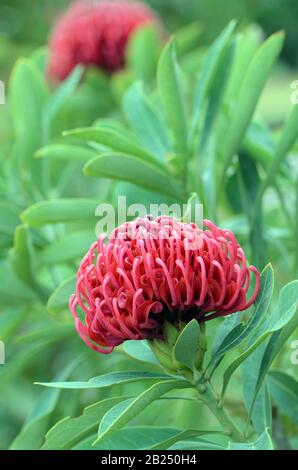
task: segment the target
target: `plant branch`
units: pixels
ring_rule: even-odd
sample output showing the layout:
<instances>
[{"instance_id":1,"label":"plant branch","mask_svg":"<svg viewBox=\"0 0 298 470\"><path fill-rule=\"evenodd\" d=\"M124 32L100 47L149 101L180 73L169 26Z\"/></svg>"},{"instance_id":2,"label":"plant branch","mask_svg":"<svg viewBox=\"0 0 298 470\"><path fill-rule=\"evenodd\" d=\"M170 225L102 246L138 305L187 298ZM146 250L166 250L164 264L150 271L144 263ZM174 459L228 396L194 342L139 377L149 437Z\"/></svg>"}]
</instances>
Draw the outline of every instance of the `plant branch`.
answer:
<instances>
[{"instance_id":1,"label":"plant branch","mask_svg":"<svg viewBox=\"0 0 298 470\"><path fill-rule=\"evenodd\" d=\"M244 435L227 412L223 406L220 402L213 389L209 382L205 382L198 385L199 398L209 409L221 424L227 432L233 441L240 442L246 441Z\"/></svg>"}]
</instances>

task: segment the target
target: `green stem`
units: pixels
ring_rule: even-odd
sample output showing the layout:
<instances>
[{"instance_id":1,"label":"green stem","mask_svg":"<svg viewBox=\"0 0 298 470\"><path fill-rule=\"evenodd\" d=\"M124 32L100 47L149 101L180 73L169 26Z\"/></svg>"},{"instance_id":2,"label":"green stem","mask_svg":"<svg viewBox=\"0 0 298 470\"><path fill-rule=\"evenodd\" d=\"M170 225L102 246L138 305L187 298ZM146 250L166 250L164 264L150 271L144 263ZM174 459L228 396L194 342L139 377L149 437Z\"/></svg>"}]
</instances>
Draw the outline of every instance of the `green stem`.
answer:
<instances>
[{"instance_id":1,"label":"green stem","mask_svg":"<svg viewBox=\"0 0 298 470\"><path fill-rule=\"evenodd\" d=\"M219 400L209 382L205 382L204 384L198 384L199 399L205 403L205 404L214 415L228 433L233 441L238 442L242 442L246 441L246 440L243 434L229 415L225 409L220 403Z\"/></svg>"}]
</instances>

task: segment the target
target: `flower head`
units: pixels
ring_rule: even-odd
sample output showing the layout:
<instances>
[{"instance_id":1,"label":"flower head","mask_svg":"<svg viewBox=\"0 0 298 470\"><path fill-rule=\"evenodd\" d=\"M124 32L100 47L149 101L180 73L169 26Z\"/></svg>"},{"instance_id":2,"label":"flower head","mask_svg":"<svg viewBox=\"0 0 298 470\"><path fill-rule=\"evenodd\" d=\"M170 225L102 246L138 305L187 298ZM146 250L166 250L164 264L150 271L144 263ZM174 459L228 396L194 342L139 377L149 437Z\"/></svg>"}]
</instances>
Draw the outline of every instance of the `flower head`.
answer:
<instances>
[{"instance_id":1,"label":"flower head","mask_svg":"<svg viewBox=\"0 0 298 470\"><path fill-rule=\"evenodd\" d=\"M104 0L100 1L80 0L70 6L66 13L58 20L49 41L50 51L50 58L48 68L50 76L57 78L61 80L65 79L76 65L81 64L88 66L93 65L111 73L123 67L125 55L125 47L130 36L135 29L149 23L157 22L157 18L151 10L145 5L136 1L129 2L124 0Z\"/></svg>"},{"instance_id":2,"label":"flower head","mask_svg":"<svg viewBox=\"0 0 298 470\"><path fill-rule=\"evenodd\" d=\"M205 230L201 229L193 223L187 224L165 216L154 219L149 216L124 224L115 229L106 243L104 234L92 246L82 261L78 271L76 293L70 298L70 309L75 319L77 331L86 343L95 350L105 353L112 351L114 347L129 339L146 339L163 338L163 325L166 319L173 323L181 321L186 323L194 318L201 322L247 309L256 299L260 284L260 274L254 266L247 266L245 253L238 243L233 233L219 228L207 219L203 223ZM251 273L256 277L254 292L249 300L248 292L251 282ZM80 306L85 317L81 322L77 312Z\"/></svg>"}]
</instances>

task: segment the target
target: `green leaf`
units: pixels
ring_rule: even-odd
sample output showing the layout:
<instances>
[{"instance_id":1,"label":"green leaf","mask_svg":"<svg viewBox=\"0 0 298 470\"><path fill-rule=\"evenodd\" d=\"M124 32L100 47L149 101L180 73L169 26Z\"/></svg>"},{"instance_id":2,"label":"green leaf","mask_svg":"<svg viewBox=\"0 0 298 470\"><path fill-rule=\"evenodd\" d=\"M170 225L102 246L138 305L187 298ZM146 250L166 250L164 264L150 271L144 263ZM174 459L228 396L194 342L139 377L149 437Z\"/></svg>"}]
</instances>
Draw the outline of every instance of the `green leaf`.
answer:
<instances>
[{"instance_id":1,"label":"green leaf","mask_svg":"<svg viewBox=\"0 0 298 470\"><path fill-rule=\"evenodd\" d=\"M84 68L80 65L75 68L72 72L62 83L58 88L52 95L48 101L45 107L45 120L49 122L53 119L65 103L69 97L73 94L80 82L83 75Z\"/></svg>"},{"instance_id":2,"label":"green leaf","mask_svg":"<svg viewBox=\"0 0 298 470\"><path fill-rule=\"evenodd\" d=\"M262 433L266 429L271 429L272 425L272 409L270 397L266 383L264 383L252 409L251 407L254 395L254 392L263 355L266 344L264 344L254 351L244 362L242 366L242 386L246 410L250 413L248 419L251 420L254 427L258 434Z\"/></svg>"},{"instance_id":3,"label":"green leaf","mask_svg":"<svg viewBox=\"0 0 298 470\"><path fill-rule=\"evenodd\" d=\"M23 225L17 227L15 234L14 241L14 246L12 250L10 258L14 271L21 281L34 287L35 283L33 274L32 255L32 247L28 229Z\"/></svg>"},{"instance_id":4,"label":"green leaf","mask_svg":"<svg viewBox=\"0 0 298 470\"><path fill-rule=\"evenodd\" d=\"M181 200L181 192L176 181L164 172L145 161L142 161L134 157L122 154L107 153L93 159L86 164L84 169L84 173L89 176L94 176L130 182L156 192L163 193Z\"/></svg>"},{"instance_id":5,"label":"green leaf","mask_svg":"<svg viewBox=\"0 0 298 470\"><path fill-rule=\"evenodd\" d=\"M202 222L202 205L198 196L197 193L191 193L190 196L187 201L187 208L185 212L184 211L183 216L181 219L182 222L189 223L193 222L197 224L203 223Z\"/></svg>"},{"instance_id":6,"label":"green leaf","mask_svg":"<svg viewBox=\"0 0 298 470\"><path fill-rule=\"evenodd\" d=\"M297 105L292 105L291 111L290 111L283 129L279 139L276 146L272 162L269 168L265 179L260 189L259 199L261 197L269 185L273 184L275 178L285 158L295 143L298 137L298 109ZM259 200L256 202L259 203Z\"/></svg>"},{"instance_id":7,"label":"green leaf","mask_svg":"<svg viewBox=\"0 0 298 470\"><path fill-rule=\"evenodd\" d=\"M169 438L150 447L150 450L166 450L170 447L174 445L175 443L183 441L193 437L204 435L215 434L217 434L217 431L209 431L189 430L184 430L186 431L181 431L170 437Z\"/></svg>"},{"instance_id":8,"label":"green leaf","mask_svg":"<svg viewBox=\"0 0 298 470\"><path fill-rule=\"evenodd\" d=\"M48 265L64 263L71 262L77 259L82 257L86 253L88 249L94 242L96 238L95 233L89 230L83 231L78 231L67 234L63 236L58 240L46 246L40 254L39 257L39 266Z\"/></svg>"},{"instance_id":9,"label":"green leaf","mask_svg":"<svg viewBox=\"0 0 298 470\"><path fill-rule=\"evenodd\" d=\"M53 144L40 148L35 154L35 158L52 158L63 159L73 161L79 161L85 162L92 158L96 155L96 151L83 147L77 145L63 144Z\"/></svg>"},{"instance_id":10,"label":"green leaf","mask_svg":"<svg viewBox=\"0 0 298 470\"><path fill-rule=\"evenodd\" d=\"M15 129L17 138L21 140L26 147L25 151L26 157L31 158L30 152L34 146L40 139L42 127L42 116L43 106L48 95L48 90L41 74L31 61L27 59L19 59L15 66L11 76L10 91L10 97ZM35 132L32 136L30 130ZM26 88L26 93L23 92Z\"/></svg>"},{"instance_id":11,"label":"green leaf","mask_svg":"<svg viewBox=\"0 0 298 470\"><path fill-rule=\"evenodd\" d=\"M132 426L118 431L110 438L105 439L93 447L92 443L96 437L96 435L91 436L77 444L72 450L143 450L141 449L147 450L152 448L156 442L162 442L173 437L181 432L181 430L171 427L141 426Z\"/></svg>"},{"instance_id":12,"label":"green leaf","mask_svg":"<svg viewBox=\"0 0 298 470\"><path fill-rule=\"evenodd\" d=\"M17 307L11 308L6 307L5 311L1 311L0 319L0 323L1 341L6 342L10 338L11 338L15 331L22 322L27 315L26 310L22 308L19 304Z\"/></svg>"},{"instance_id":13,"label":"green leaf","mask_svg":"<svg viewBox=\"0 0 298 470\"><path fill-rule=\"evenodd\" d=\"M297 310L298 298L298 279L286 285L280 292L278 303L268 320L268 325L264 324L266 329L275 322L276 329L267 343L263 356L254 392L254 396L251 407L253 406L269 368L280 351L289 337L298 325L298 317L295 315Z\"/></svg>"},{"instance_id":14,"label":"green leaf","mask_svg":"<svg viewBox=\"0 0 298 470\"><path fill-rule=\"evenodd\" d=\"M250 155L240 151L239 158L239 165L240 167L238 175L239 180L240 194L242 201L244 211L247 215L247 217L251 218L252 211L258 192L260 185L260 180L258 168L256 162L252 159ZM252 243L252 250L256 249Z\"/></svg>"},{"instance_id":15,"label":"green leaf","mask_svg":"<svg viewBox=\"0 0 298 470\"><path fill-rule=\"evenodd\" d=\"M45 74L46 70L48 55L48 51L46 47L38 47L40 48L34 50L32 54L30 56L30 60L32 60L32 62L38 69L42 74Z\"/></svg>"},{"instance_id":16,"label":"green leaf","mask_svg":"<svg viewBox=\"0 0 298 470\"><path fill-rule=\"evenodd\" d=\"M95 142L115 152L118 152L133 156L145 161L166 171L166 168L162 165L145 149L135 140L134 136L127 135L114 129L110 129L105 126L101 128L98 126L95 128L83 128L65 132L63 135L77 137L88 142Z\"/></svg>"},{"instance_id":17,"label":"green leaf","mask_svg":"<svg viewBox=\"0 0 298 470\"><path fill-rule=\"evenodd\" d=\"M231 333L235 328L237 328L242 319L241 312L237 312L237 313L225 317L221 322L218 328L217 329L213 342L212 347L212 356L214 357L217 353L217 352L222 346L222 345L226 340L226 339Z\"/></svg>"},{"instance_id":18,"label":"green leaf","mask_svg":"<svg viewBox=\"0 0 298 470\"><path fill-rule=\"evenodd\" d=\"M198 129L200 125L200 121L204 110L204 103L212 86L213 86L214 81L218 75L218 70L222 63L222 59L226 52L228 46L229 46L232 35L236 25L236 21L231 21L214 42L209 49L204 60L200 71L199 80L195 90L194 105L192 121L192 132L195 133Z\"/></svg>"},{"instance_id":19,"label":"green leaf","mask_svg":"<svg viewBox=\"0 0 298 470\"><path fill-rule=\"evenodd\" d=\"M48 340L53 341L60 340L65 338L72 334L74 330L73 324L68 322L66 323L57 321L56 323L52 322L40 327L38 326L34 328L19 334L14 341L18 344L31 344L36 341L37 343L42 341L47 342Z\"/></svg>"},{"instance_id":20,"label":"green leaf","mask_svg":"<svg viewBox=\"0 0 298 470\"><path fill-rule=\"evenodd\" d=\"M156 27L149 24L148 26L137 28L135 32L130 37L127 48L127 63L134 73L136 77L146 82L150 82L154 78L160 50L160 38Z\"/></svg>"},{"instance_id":21,"label":"green leaf","mask_svg":"<svg viewBox=\"0 0 298 470\"><path fill-rule=\"evenodd\" d=\"M177 450L227 450L227 446L214 442L204 439L194 439L196 440L191 440L179 441L171 446L170 446L168 450L172 450L176 451Z\"/></svg>"},{"instance_id":22,"label":"green leaf","mask_svg":"<svg viewBox=\"0 0 298 470\"><path fill-rule=\"evenodd\" d=\"M273 292L274 280L274 272L271 264L269 263L263 270L261 273L260 284L260 290L257 298L254 304L254 311L251 315L247 325L239 324L233 325L237 319L233 314L234 319L227 317L223 323L223 328L220 333L222 338L221 343L219 336L216 340L218 344L213 346L213 361L216 362L220 357L233 348L239 345L243 341L249 337L252 333L265 318L266 313L269 307Z\"/></svg>"},{"instance_id":23,"label":"green leaf","mask_svg":"<svg viewBox=\"0 0 298 470\"><path fill-rule=\"evenodd\" d=\"M13 234L16 227L20 222L19 217L19 211L17 207L10 203L5 201L0 201L0 231L1 233L10 235Z\"/></svg>"},{"instance_id":24,"label":"green leaf","mask_svg":"<svg viewBox=\"0 0 298 470\"><path fill-rule=\"evenodd\" d=\"M289 375L284 372L277 370L273 370L268 372L268 382L269 390L274 402L282 412L291 419L294 423L298 424L298 381Z\"/></svg>"},{"instance_id":25,"label":"green leaf","mask_svg":"<svg viewBox=\"0 0 298 470\"><path fill-rule=\"evenodd\" d=\"M56 388L69 389L85 389L100 388L109 387L113 385L117 385L121 384L146 380L155 380L168 379L172 378L169 375L153 373L138 371L120 371L106 374L92 378L87 381L79 382L80 381L72 382L59 382L41 383L37 382L36 384L48 387Z\"/></svg>"},{"instance_id":26,"label":"green leaf","mask_svg":"<svg viewBox=\"0 0 298 470\"><path fill-rule=\"evenodd\" d=\"M2 386L16 377L20 377L22 370L26 367L34 368L36 360L40 361L40 355L49 350L49 346L61 340L62 337L65 341L65 325L59 327L61 328L47 328L47 334L42 335L42 338L39 334L34 337L33 331L29 344L22 347L19 352L14 352L12 361L8 360L6 366L0 368L0 384ZM68 332L67 336L69 337L69 324L68 327Z\"/></svg>"},{"instance_id":27,"label":"green leaf","mask_svg":"<svg viewBox=\"0 0 298 470\"><path fill-rule=\"evenodd\" d=\"M200 328L198 321L194 319L186 325L178 337L175 345L173 353L176 360L181 363L193 370L195 366L195 361L197 352L199 348Z\"/></svg>"},{"instance_id":28,"label":"green leaf","mask_svg":"<svg viewBox=\"0 0 298 470\"><path fill-rule=\"evenodd\" d=\"M207 154L204 159L206 161L205 164L209 170L214 172L213 167L208 163L212 156L208 156L208 152L213 152L212 148L215 134L214 128L219 117L225 90L233 61L235 50L235 45L233 41L229 41L222 51L220 56L220 60L217 64L217 71L210 84L210 88L206 97L208 102L204 116L204 124L203 122L199 138L198 154L198 158L202 158L202 153L206 152Z\"/></svg>"},{"instance_id":29,"label":"green leaf","mask_svg":"<svg viewBox=\"0 0 298 470\"><path fill-rule=\"evenodd\" d=\"M291 321L296 310L297 298L294 297L298 295L297 284L298 286L298 281L294 281L282 289L280 293L278 304L268 319L262 326L259 334L252 344L229 365L224 374L222 393L223 397L231 376L231 375L246 358L255 351L257 347L271 335L276 332L277 336L272 336L274 343L279 336L279 330L281 330L288 325L291 331L292 327ZM261 377L264 377L262 372L259 383L261 384ZM280 345L279 342L275 346L276 349ZM262 371L266 370L267 366L261 369ZM282 343L283 334L280 338ZM271 357L268 362L271 363Z\"/></svg>"},{"instance_id":30,"label":"green leaf","mask_svg":"<svg viewBox=\"0 0 298 470\"><path fill-rule=\"evenodd\" d=\"M232 70L225 95L225 102L229 108L233 107L238 96L241 85L250 63L262 40L263 36L263 32L259 26L252 24L244 31L237 35L237 41L236 54Z\"/></svg>"},{"instance_id":31,"label":"green leaf","mask_svg":"<svg viewBox=\"0 0 298 470\"><path fill-rule=\"evenodd\" d=\"M139 361L145 362L156 365L160 365L154 354L151 349L146 340L130 340L123 343L123 351L131 357Z\"/></svg>"},{"instance_id":32,"label":"green leaf","mask_svg":"<svg viewBox=\"0 0 298 470\"><path fill-rule=\"evenodd\" d=\"M28 450L39 449L39 448L43 441L45 432L48 426L50 416L55 409L60 395L60 390L45 390L35 404L34 408L27 419L20 432L13 441L10 446L10 450ZM65 380L79 364L82 359L76 359L61 372L57 376L57 380Z\"/></svg>"},{"instance_id":33,"label":"green leaf","mask_svg":"<svg viewBox=\"0 0 298 470\"><path fill-rule=\"evenodd\" d=\"M95 442L95 444L105 438L112 435L115 432L123 427L132 419L144 410L150 404L172 389L181 388L185 388L189 386L188 382L183 380L179 380L169 380L157 383L153 385L136 398L131 401L125 400L125 404L119 404L120 409L118 414L118 405L116 405L117 409L111 408L103 418L102 420L103 424L100 425L98 437Z\"/></svg>"},{"instance_id":34,"label":"green leaf","mask_svg":"<svg viewBox=\"0 0 298 470\"><path fill-rule=\"evenodd\" d=\"M256 162L260 162L266 169L272 160L275 149L275 144L272 136L270 131L263 125L258 122L253 121L250 125L244 139L243 145L244 151L248 152L251 156Z\"/></svg>"},{"instance_id":35,"label":"green leaf","mask_svg":"<svg viewBox=\"0 0 298 470\"><path fill-rule=\"evenodd\" d=\"M157 77L160 96L167 121L172 132L176 153L186 160L187 157L188 146L187 141L187 134L186 113L181 80L181 73L176 58L176 54L173 39L165 47L159 60Z\"/></svg>"},{"instance_id":36,"label":"green leaf","mask_svg":"<svg viewBox=\"0 0 298 470\"><path fill-rule=\"evenodd\" d=\"M177 31L175 31L175 39L177 51L177 54L182 56L198 46L202 37L203 30L198 21L188 24Z\"/></svg>"},{"instance_id":37,"label":"green leaf","mask_svg":"<svg viewBox=\"0 0 298 470\"><path fill-rule=\"evenodd\" d=\"M274 448L271 437L267 429L266 431L261 434L255 442L249 443L237 443L231 442L228 448L228 450L274 450Z\"/></svg>"},{"instance_id":38,"label":"green leaf","mask_svg":"<svg viewBox=\"0 0 298 470\"><path fill-rule=\"evenodd\" d=\"M0 264L0 270L3 274L1 278L0 289L0 294L1 302L5 305L21 305L25 303L31 303L38 300L38 294L32 289L21 281L15 274L12 270L11 266L7 262L1 261Z\"/></svg>"},{"instance_id":39,"label":"green leaf","mask_svg":"<svg viewBox=\"0 0 298 470\"><path fill-rule=\"evenodd\" d=\"M0 368L0 383L2 388L14 378L19 376L24 367L25 367L29 364L32 366L34 360L38 355L42 353L45 348L45 344L31 344L17 353L14 352L13 361L8 362L5 366Z\"/></svg>"},{"instance_id":40,"label":"green leaf","mask_svg":"<svg viewBox=\"0 0 298 470\"><path fill-rule=\"evenodd\" d=\"M91 199L74 198L70 199L65 199L42 201L35 204L30 207L22 213L21 218L24 223L32 227L36 227L56 223L69 222L83 220L95 219L95 210L99 203L97 200Z\"/></svg>"},{"instance_id":41,"label":"green leaf","mask_svg":"<svg viewBox=\"0 0 298 470\"><path fill-rule=\"evenodd\" d=\"M69 297L75 292L76 288L76 276L74 275L64 280L52 294L49 299L47 305L47 310L51 313L55 314L60 312L68 307Z\"/></svg>"},{"instance_id":42,"label":"green leaf","mask_svg":"<svg viewBox=\"0 0 298 470\"><path fill-rule=\"evenodd\" d=\"M62 450L71 448L88 436L93 434L98 427L98 424L107 411L116 404L123 400L123 397L115 397L113 398L109 398L94 404L85 408L82 415L76 418L66 417L54 425L49 431L46 436L45 443L42 448L44 450Z\"/></svg>"},{"instance_id":43,"label":"green leaf","mask_svg":"<svg viewBox=\"0 0 298 470\"><path fill-rule=\"evenodd\" d=\"M161 118L145 95L143 84L140 82L135 82L127 91L124 96L123 103L123 109L126 118L138 139L149 151L152 154L161 161L165 161L165 156L171 152L171 147L165 126Z\"/></svg>"},{"instance_id":44,"label":"green leaf","mask_svg":"<svg viewBox=\"0 0 298 470\"><path fill-rule=\"evenodd\" d=\"M230 161L234 154L238 151L254 113L262 90L265 84L273 65L279 54L284 40L284 33L276 33L269 38L258 50L255 54L250 64L244 77L240 88L238 97L233 108L233 113L229 127L229 131L226 135L226 139L222 146L223 152L222 156L225 168L229 165Z\"/></svg>"},{"instance_id":45,"label":"green leaf","mask_svg":"<svg viewBox=\"0 0 298 470\"><path fill-rule=\"evenodd\" d=\"M17 170L26 169L30 177L42 193L43 187L41 177L41 165L36 162L32 157L34 153L43 143L43 110L49 93L43 76L33 62L27 59L19 59L16 64L11 75L10 92L10 103L13 119L13 123L15 131L17 154Z\"/></svg>"}]
</instances>

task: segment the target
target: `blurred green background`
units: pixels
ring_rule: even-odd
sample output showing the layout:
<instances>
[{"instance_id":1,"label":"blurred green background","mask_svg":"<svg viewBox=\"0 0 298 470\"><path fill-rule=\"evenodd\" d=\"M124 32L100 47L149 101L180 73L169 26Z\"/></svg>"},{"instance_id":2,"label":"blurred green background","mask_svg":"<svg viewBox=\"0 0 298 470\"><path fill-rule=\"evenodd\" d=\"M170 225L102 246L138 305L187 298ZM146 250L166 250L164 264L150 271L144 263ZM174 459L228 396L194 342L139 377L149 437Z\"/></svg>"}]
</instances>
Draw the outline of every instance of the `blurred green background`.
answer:
<instances>
[{"instance_id":1,"label":"blurred green background","mask_svg":"<svg viewBox=\"0 0 298 470\"><path fill-rule=\"evenodd\" d=\"M239 19L239 28L255 23L264 37L280 29L286 31L286 41L279 64L275 67L274 72L266 86L259 106L262 116L273 126L278 125L284 119L290 104L290 83L298 77L298 0L220 0L147 0L148 4L159 14L169 33L173 32L190 23L197 21L202 33L200 46L204 48L218 35L230 19L235 18ZM7 83L13 66L18 57L26 56L46 44L49 32L56 17L71 2L68 0L0 0L0 79ZM62 339L57 348L43 351L28 349L28 358L40 359L39 365L28 363L21 374L16 367L22 367L22 360L10 371L17 377L13 386L6 390L7 405L0 417L0 448L7 448L21 427L40 390L32 385L31 376L44 378L44 364L48 365L47 376L50 380L59 370L61 364L69 363L79 349L83 352L81 340L73 334L73 325L67 324L61 333ZM52 417L52 425L60 417L77 413L81 406L92 402L97 394L86 393L81 397L75 392L63 393L58 412ZM101 372L108 372L115 366L118 370L126 367L124 356L116 353L106 362L85 351L87 358L84 367L85 379L99 372L96 367L101 367ZM196 405L196 409L191 405L175 402L176 412L183 408L183 413L180 413L180 425L198 424L198 414L202 423L209 418L201 405ZM232 410L241 417L241 402L239 405L240 383L235 381L228 400ZM155 424L162 424L167 412L158 404L145 416L148 422L152 420ZM25 332L18 345L22 356L22 346L30 344L32 337ZM2 327L7 318L18 314L11 308L2 319ZM0 115L0 130L2 134L6 118ZM29 318L37 312L24 312L24 317ZM68 349L64 350L63 345L67 338ZM43 332L45 337L48 331L46 326ZM119 388L120 393L127 392L124 390ZM20 401L20 389L23 393ZM101 397L109 396L105 392ZM79 188L84 192L85 186ZM175 423L174 415L171 424ZM90 186L89 181L84 183ZM285 271L289 270L286 264Z\"/></svg>"}]
</instances>

